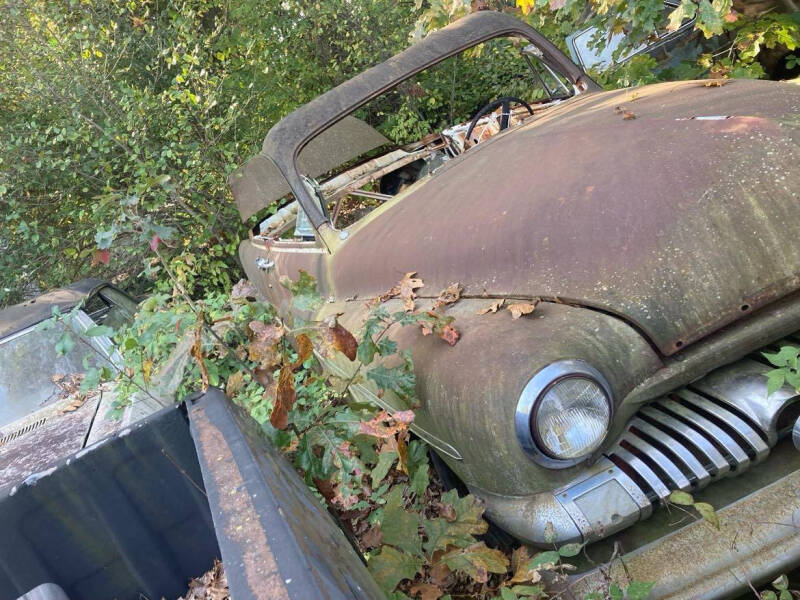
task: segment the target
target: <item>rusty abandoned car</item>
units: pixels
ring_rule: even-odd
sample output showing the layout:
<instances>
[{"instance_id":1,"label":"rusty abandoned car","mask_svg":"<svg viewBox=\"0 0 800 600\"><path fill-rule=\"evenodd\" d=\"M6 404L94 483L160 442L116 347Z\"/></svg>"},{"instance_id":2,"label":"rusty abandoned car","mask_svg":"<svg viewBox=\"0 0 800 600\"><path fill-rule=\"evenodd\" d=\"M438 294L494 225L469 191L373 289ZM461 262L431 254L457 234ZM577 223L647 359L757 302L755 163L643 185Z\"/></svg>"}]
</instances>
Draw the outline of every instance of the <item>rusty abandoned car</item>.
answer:
<instances>
[{"instance_id":1,"label":"rusty abandoned car","mask_svg":"<svg viewBox=\"0 0 800 600\"><path fill-rule=\"evenodd\" d=\"M715 87L699 81L655 84L633 90L604 91L541 34L507 14L480 11L432 34L400 54L342 84L291 113L268 132L262 150L229 178L243 221L259 214L260 223L240 246L240 259L251 281L283 312L296 311L279 280L304 270L313 275L327 304L309 319L340 313L340 322L355 332L366 317L369 303L411 271L425 281L417 301L424 306L454 281L464 286L461 300L447 308L464 336L455 347L403 330L396 339L413 353L420 405L413 429L484 504L492 521L524 542L538 544L626 539L625 551L642 546L642 578L664 582L659 552L691 547L696 596L718 595L744 584L728 568L748 562L748 573L770 573L800 561L800 542L791 523L796 494L775 491L800 484L799 460L786 437L799 415L796 393L788 387L767 396L763 351L798 342L800 326L800 87L780 82L736 80ZM458 82L456 57L502 40L529 70L525 80L514 76L508 93L476 109L472 119L441 108L449 123L412 144L394 145L368 123L380 112L364 108L397 88L424 101L418 74L441 63L447 76ZM702 490L712 504L731 507L731 519L768 502L774 524L739 534L734 550L719 551L717 540L692 525L674 534L660 510L672 490ZM507 312L477 314L498 299L539 302L534 312L515 321ZM403 408L363 380L350 387L355 397L391 409ZM342 355L326 361L333 372L347 378L357 366ZM345 208L356 197L362 210Z\"/></svg>"}]
</instances>

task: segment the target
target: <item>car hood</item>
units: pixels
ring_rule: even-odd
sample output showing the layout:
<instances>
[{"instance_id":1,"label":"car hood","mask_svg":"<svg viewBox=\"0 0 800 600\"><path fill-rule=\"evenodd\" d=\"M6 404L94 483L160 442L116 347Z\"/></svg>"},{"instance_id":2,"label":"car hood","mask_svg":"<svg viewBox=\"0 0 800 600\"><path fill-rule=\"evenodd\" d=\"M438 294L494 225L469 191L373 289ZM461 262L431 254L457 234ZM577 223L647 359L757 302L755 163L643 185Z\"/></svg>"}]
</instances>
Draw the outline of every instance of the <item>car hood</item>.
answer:
<instances>
[{"instance_id":1,"label":"car hood","mask_svg":"<svg viewBox=\"0 0 800 600\"><path fill-rule=\"evenodd\" d=\"M392 286L405 272L416 271L425 282L424 292L433 297L447 285L460 281L467 296L543 297L600 309L620 316L640 330L666 355L796 289L800 281L800 94L799 86L786 83L734 80L721 87L708 87L701 82L669 83L578 97L546 113L533 123L491 139L445 166L428 180L358 223L332 258L332 292L339 297L378 294Z\"/></svg>"}]
</instances>

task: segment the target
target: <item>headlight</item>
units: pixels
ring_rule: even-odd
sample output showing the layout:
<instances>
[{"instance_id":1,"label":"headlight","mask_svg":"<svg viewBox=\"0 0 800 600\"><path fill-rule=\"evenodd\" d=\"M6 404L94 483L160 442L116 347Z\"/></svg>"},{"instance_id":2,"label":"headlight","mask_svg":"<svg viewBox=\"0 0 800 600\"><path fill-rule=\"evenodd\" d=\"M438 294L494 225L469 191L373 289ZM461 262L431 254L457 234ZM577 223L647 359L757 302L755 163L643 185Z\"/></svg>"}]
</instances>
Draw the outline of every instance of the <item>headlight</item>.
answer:
<instances>
[{"instance_id":1,"label":"headlight","mask_svg":"<svg viewBox=\"0 0 800 600\"><path fill-rule=\"evenodd\" d=\"M610 407L608 399L600 385L593 380L582 376L574 376L558 380L544 392L537 402L531 425L536 439L547 454L559 459L570 459L584 456L599 446L604 437L610 422Z\"/></svg>"},{"instance_id":2,"label":"headlight","mask_svg":"<svg viewBox=\"0 0 800 600\"><path fill-rule=\"evenodd\" d=\"M577 360L567 360L554 363L539 371L527 384L520 398L515 419L517 436L525 451L536 461L553 468L561 468L576 464L600 446L610 426L613 405L609 386L602 375L587 363Z\"/></svg>"}]
</instances>

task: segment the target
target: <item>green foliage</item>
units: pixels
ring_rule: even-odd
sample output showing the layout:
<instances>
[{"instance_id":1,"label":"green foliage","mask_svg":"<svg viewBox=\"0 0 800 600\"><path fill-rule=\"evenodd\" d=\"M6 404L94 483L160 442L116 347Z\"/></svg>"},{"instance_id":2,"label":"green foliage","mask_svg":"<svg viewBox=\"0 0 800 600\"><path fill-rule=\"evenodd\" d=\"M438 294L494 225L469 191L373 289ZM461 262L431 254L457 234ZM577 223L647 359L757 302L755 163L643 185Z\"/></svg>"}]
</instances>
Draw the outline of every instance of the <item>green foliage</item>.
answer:
<instances>
[{"instance_id":1,"label":"green foliage","mask_svg":"<svg viewBox=\"0 0 800 600\"><path fill-rule=\"evenodd\" d=\"M240 221L225 182L228 174L258 149L268 128L293 108L403 48L416 14L409 6L383 0L308 4L300 0L228 3L217 0L182 0L170 4L154 0L61 2L22 0L5 7L0 38L0 207L0 305L21 300L23 295L91 275L111 280L138 293L153 288L169 292L174 286L153 253L158 249L187 293L197 296L229 290L239 271L235 250L247 231Z\"/></svg>"},{"instance_id":2,"label":"green foliage","mask_svg":"<svg viewBox=\"0 0 800 600\"><path fill-rule=\"evenodd\" d=\"M798 358L800 358L800 348L793 346L782 346L777 353L762 353L765 358L776 368L769 371L765 374L767 378L767 396L771 395L787 384L796 390L800 391L800 374L798 371Z\"/></svg>"},{"instance_id":3,"label":"green foliage","mask_svg":"<svg viewBox=\"0 0 800 600\"><path fill-rule=\"evenodd\" d=\"M668 501L675 505L692 507L696 510L700 517L716 529L720 530L720 523L719 518L711 504L704 502L696 502L691 494L677 490L670 493Z\"/></svg>"}]
</instances>

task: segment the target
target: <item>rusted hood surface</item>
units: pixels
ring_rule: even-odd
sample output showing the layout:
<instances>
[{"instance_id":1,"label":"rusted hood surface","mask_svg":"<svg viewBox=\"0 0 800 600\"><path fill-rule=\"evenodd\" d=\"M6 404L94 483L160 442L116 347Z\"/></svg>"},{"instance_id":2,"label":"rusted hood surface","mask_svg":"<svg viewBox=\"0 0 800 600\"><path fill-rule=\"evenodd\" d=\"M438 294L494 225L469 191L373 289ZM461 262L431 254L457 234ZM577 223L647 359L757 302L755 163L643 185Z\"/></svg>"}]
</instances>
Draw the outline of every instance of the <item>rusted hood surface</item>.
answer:
<instances>
[{"instance_id":1,"label":"rusted hood surface","mask_svg":"<svg viewBox=\"0 0 800 600\"><path fill-rule=\"evenodd\" d=\"M434 296L449 283L461 281L467 294L556 297L613 312L638 326L667 355L797 288L800 281L800 86L784 83L737 80L713 89L696 82L670 83L579 97L522 128L493 138L453 162L398 201L376 211L354 227L349 238L332 256L331 291L341 297L376 294L388 289L405 271L417 271L427 284L422 291ZM619 105L636 115L624 120Z\"/></svg>"}]
</instances>

